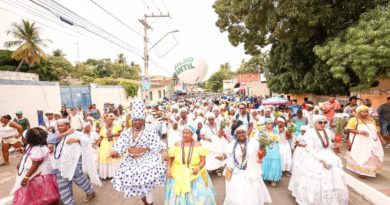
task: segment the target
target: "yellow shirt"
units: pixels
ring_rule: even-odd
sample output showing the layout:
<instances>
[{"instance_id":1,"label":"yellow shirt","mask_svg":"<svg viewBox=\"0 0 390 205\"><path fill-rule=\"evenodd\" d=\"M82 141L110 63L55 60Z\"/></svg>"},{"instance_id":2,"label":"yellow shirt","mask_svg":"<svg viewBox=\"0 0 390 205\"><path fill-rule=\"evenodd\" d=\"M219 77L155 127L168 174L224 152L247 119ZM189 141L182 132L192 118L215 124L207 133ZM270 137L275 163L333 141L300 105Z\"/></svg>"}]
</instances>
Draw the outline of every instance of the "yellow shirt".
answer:
<instances>
[{"instance_id":1,"label":"yellow shirt","mask_svg":"<svg viewBox=\"0 0 390 205\"><path fill-rule=\"evenodd\" d=\"M208 151L205 147L199 146L194 147L189 167L185 164L183 164L182 159L182 151L181 147L176 146L169 148L168 153L169 157L173 157L174 159L171 166L171 172L172 176L175 180L174 190L177 195L184 194L190 192L191 188L191 182L201 175L207 186L208 182L207 179L207 175L205 167L204 167L194 176L192 168L198 167L201 161L201 156L208 156ZM186 163L187 163L189 151L189 147L184 147L184 158Z\"/></svg>"},{"instance_id":2,"label":"yellow shirt","mask_svg":"<svg viewBox=\"0 0 390 205\"><path fill-rule=\"evenodd\" d=\"M363 121L360 118L359 120L355 117L351 117L353 118L350 118L347 124L346 128L349 129L356 129L358 125L364 125ZM371 118L365 123L370 124L371 124L375 126L376 128L376 124L374 119Z\"/></svg>"}]
</instances>

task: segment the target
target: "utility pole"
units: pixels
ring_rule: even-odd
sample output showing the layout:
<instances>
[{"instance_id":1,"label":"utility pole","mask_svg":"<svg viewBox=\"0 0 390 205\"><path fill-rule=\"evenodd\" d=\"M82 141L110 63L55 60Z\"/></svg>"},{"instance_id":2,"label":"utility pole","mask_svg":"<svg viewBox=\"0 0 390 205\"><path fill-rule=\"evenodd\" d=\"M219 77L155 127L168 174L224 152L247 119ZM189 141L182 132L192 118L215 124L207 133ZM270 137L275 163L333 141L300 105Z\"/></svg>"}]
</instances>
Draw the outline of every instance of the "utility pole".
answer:
<instances>
[{"instance_id":1,"label":"utility pole","mask_svg":"<svg viewBox=\"0 0 390 205\"><path fill-rule=\"evenodd\" d=\"M147 77L148 77L148 66L149 56L148 51L149 53L148 44L148 40L147 33L148 29L152 29L150 25L148 24L147 19L150 18L157 18L170 17L170 15L169 13L165 14L159 13L161 14L153 14L153 13L149 15L148 14L144 14L144 19L141 19L139 20L144 27L144 76Z\"/></svg>"},{"instance_id":2,"label":"utility pole","mask_svg":"<svg viewBox=\"0 0 390 205\"><path fill-rule=\"evenodd\" d=\"M159 13L161 14L155 14L151 13L153 14L144 14L144 18L143 19L139 19L140 23L143 24L144 28L144 77L149 77L148 74L149 56L148 42L148 38L147 34L148 29L152 29L152 28L148 23L148 18L157 18L170 17L170 15L169 13L165 14ZM148 100L146 99L145 98L144 93L142 90L141 95L144 100ZM149 82L151 83L150 80Z\"/></svg>"}]
</instances>

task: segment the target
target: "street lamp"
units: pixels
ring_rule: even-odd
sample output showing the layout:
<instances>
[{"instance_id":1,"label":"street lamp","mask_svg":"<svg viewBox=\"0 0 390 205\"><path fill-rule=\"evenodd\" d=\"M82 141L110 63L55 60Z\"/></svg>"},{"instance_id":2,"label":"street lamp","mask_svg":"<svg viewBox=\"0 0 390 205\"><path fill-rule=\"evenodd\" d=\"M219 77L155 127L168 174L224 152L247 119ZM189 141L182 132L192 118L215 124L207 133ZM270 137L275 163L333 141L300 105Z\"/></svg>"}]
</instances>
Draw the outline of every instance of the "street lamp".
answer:
<instances>
[{"instance_id":1,"label":"street lamp","mask_svg":"<svg viewBox=\"0 0 390 205\"><path fill-rule=\"evenodd\" d=\"M150 51L151 50L159 43L168 35L170 34L179 32L179 30L173 30L168 32L158 40L149 50Z\"/></svg>"}]
</instances>

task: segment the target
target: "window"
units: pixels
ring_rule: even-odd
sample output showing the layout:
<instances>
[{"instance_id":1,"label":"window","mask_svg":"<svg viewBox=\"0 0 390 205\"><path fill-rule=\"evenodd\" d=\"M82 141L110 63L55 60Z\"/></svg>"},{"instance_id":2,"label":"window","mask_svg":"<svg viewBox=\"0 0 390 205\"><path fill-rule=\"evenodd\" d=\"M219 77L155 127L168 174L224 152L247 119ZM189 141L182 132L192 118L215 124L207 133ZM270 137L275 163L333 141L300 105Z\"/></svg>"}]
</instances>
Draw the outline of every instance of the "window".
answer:
<instances>
[{"instance_id":1,"label":"window","mask_svg":"<svg viewBox=\"0 0 390 205\"><path fill-rule=\"evenodd\" d=\"M158 98L161 99L162 98L162 94L160 89L158 92Z\"/></svg>"},{"instance_id":2,"label":"window","mask_svg":"<svg viewBox=\"0 0 390 205\"><path fill-rule=\"evenodd\" d=\"M149 100L152 101L153 101L153 92L151 90L149 93Z\"/></svg>"},{"instance_id":3,"label":"window","mask_svg":"<svg viewBox=\"0 0 390 205\"><path fill-rule=\"evenodd\" d=\"M166 92L167 91L163 90L163 97L166 97Z\"/></svg>"}]
</instances>

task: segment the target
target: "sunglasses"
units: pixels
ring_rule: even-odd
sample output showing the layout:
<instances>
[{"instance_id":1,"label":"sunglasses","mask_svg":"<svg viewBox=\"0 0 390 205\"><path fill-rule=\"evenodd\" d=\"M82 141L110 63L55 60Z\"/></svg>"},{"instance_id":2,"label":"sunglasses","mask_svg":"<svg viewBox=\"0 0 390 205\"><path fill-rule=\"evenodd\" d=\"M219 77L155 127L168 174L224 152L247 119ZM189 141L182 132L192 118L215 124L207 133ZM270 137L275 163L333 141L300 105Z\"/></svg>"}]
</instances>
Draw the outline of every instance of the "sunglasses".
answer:
<instances>
[{"instance_id":1,"label":"sunglasses","mask_svg":"<svg viewBox=\"0 0 390 205\"><path fill-rule=\"evenodd\" d=\"M327 121L318 121L318 124L321 125L326 125L327 123Z\"/></svg>"}]
</instances>

